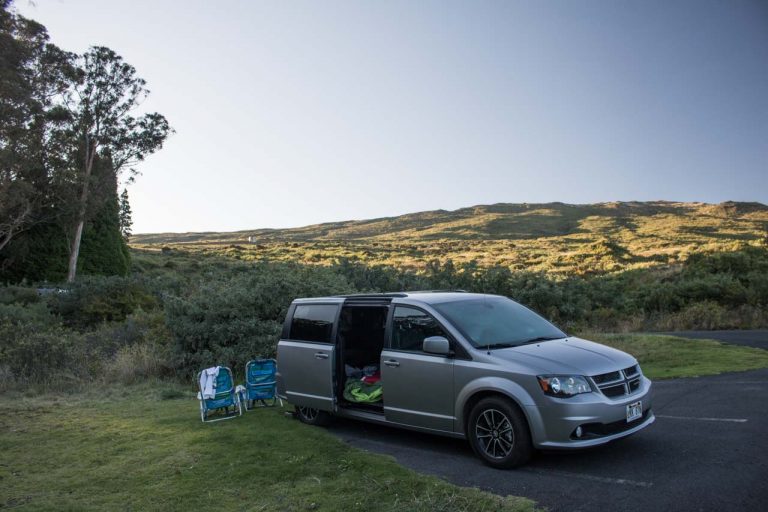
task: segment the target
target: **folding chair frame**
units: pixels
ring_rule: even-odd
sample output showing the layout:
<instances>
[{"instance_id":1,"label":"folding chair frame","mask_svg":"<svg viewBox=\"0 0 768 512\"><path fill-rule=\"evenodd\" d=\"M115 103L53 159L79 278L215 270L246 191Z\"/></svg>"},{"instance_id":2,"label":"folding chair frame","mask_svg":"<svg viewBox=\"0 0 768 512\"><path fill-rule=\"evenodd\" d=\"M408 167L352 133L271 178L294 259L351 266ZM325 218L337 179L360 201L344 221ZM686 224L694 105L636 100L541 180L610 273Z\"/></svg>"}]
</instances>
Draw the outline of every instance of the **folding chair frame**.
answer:
<instances>
[{"instance_id":1,"label":"folding chair frame","mask_svg":"<svg viewBox=\"0 0 768 512\"><path fill-rule=\"evenodd\" d=\"M240 416L243 414L240 396L236 391L236 387L234 381L234 375L230 368L221 366L218 372L225 371L229 373L231 383L231 387L228 391L229 396L205 399L202 395L204 389L200 389L198 394L201 419L203 423L208 423L230 419ZM213 419L208 419L209 412L215 411L224 409L225 416ZM200 387L200 377L202 372L197 374L198 389ZM226 392L217 392L217 395L221 394ZM230 407L232 407L232 412L228 412Z\"/></svg>"},{"instance_id":2,"label":"folding chair frame","mask_svg":"<svg viewBox=\"0 0 768 512\"><path fill-rule=\"evenodd\" d=\"M277 369L277 363L275 359L255 359L248 362L245 367L245 390L243 399L246 411L254 409L258 407L273 407L279 403L282 408L283 403L276 393L276 382L274 379L270 381L253 384L248 381L248 372L250 365L255 363L272 362ZM255 392L261 388L268 388L272 387L272 397L258 398L250 399L251 391ZM255 405L258 401L261 405ZM266 402L271 400L271 404Z\"/></svg>"}]
</instances>

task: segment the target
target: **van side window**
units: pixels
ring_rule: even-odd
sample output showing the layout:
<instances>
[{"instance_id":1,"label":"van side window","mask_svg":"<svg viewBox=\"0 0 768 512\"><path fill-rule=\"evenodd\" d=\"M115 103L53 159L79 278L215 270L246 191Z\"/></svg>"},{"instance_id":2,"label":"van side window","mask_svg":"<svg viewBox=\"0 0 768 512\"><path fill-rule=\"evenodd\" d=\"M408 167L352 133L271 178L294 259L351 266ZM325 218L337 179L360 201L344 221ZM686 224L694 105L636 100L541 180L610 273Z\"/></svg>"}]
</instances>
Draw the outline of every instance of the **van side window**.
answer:
<instances>
[{"instance_id":1,"label":"van side window","mask_svg":"<svg viewBox=\"0 0 768 512\"><path fill-rule=\"evenodd\" d=\"M393 319L392 342L391 348L397 350L421 352L424 339L433 336L447 336L435 319L423 311L413 308L401 306L396 306Z\"/></svg>"},{"instance_id":2,"label":"van side window","mask_svg":"<svg viewBox=\"0 0 768 512\"><path fill-rule=\"evenodd\" d=\"M290 339L296 340L327 343L331 343L332 330L338 311L338 306L334 305L297 305L292 319L290 331Z\"/></svg>"}]
</instances>

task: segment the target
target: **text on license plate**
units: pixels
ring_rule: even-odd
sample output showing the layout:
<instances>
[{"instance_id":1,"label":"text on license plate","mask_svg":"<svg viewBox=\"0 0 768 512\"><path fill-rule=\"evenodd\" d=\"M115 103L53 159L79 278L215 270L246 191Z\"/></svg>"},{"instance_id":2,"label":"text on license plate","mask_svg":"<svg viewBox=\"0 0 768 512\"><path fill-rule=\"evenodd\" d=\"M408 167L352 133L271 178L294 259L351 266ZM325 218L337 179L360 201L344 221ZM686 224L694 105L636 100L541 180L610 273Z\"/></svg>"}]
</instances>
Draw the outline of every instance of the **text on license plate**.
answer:
<instances>
[{"instance_id":1,"label":"text on license plate","mask_svg":"<svg viewBox=\"0 0 768 512\"><path fill-rule=\"evenodd\" d=\"M630 422L639 418L642 417L642 401L638 401L630 404L626 406L626 421Z\"/></svg>"}]
</instances>

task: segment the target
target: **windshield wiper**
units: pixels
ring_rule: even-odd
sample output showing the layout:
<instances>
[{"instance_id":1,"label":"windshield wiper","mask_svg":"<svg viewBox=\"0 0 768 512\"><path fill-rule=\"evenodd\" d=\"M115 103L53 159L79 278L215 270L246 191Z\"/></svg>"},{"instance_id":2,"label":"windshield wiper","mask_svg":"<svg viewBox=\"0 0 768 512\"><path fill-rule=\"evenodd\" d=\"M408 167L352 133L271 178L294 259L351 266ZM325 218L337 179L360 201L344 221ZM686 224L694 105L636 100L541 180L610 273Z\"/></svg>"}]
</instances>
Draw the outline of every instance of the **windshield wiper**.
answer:
<instances>
[{"instance_id":1,"label":"windshield wiper","mask_svg":"<svg viewBox=\"0 0 768 512\"><path fill-rule=\"evenodd\" d=\"M539 337L532 338L527 340L525 340L519 343L519 345L531 344L544 341L549 341L553 340L562 339L562 337L543 336L539 336Z\"/></svg>"},{"instance_id":2,"label":"windshield wiper","mask_svg":"<svg viewBox=\"0 0 768 512\"><path fill-rule=\"evenodd\" d=\"M511 348L517 346L517 344L512 343L508 343L504 342L506 343L501 343L487 344L483 346L489 350L499 348Z\"/></svg>"},{"instance_id":3,"label":"windshield wiper","mask_svg":"<svg viewBox=\"0 0 768 512\"><path fill-rule=\"evenodd\" d=\"M511 348L527 344L538 343L538 342L555 340L564 338L562 337L540 336L537 337L512 343L508 342L504 342L481 345L481 347L485 348L489 351L493 349L506 348Z\"/></svg>"}]
</instances>

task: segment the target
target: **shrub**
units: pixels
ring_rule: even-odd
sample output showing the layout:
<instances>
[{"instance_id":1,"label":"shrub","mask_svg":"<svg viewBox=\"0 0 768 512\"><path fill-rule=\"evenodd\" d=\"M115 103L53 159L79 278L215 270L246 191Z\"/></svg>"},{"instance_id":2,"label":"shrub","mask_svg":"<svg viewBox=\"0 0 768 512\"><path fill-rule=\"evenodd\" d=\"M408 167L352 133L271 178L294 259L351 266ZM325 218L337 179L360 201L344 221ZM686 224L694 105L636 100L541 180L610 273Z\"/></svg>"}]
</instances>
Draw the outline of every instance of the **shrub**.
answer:
<instances>
[{"instance_id":1,"label":"shrub","mask_svg":"<svg viewBox=\"0 0 768 512\"><path fill-rule=\"evenodd\" d=\"M150 293L142 283L135 279L116 276L108 277L83 277L64 292L49 297L52 310L61 316L66 325L82 329L104 322L123 321L131 313L139 307L147 310L155 308L158 303L157 299Z\"/></svg>"},{"instance_id":2,"label":"shrub","mask_svg":"<svg viewBox=\"0 0 768 512\"><path fill-rule=\"evenodd\" d=\"M239 265L225 271L204 276L193 292L185 296L169 298L166 304L167 324L174 338L173 366L188 375L202 368L222 363L231 367L241 366L252 357L273 355L283 319L292 300L297 297L347 293L353 291L347 280L327 268L302 266L295 264L271 264L262 263L254 265Z\"/></svg>"},{"instance_id":3,"label":"shrub","mask_svg":"<svg viewBox=\"0 0 768 512\"><path fill-rule=\"evenodd\" d=\"M732 322L727 310L722 306L712 301L706 301L693 303L680 311L667 317L660 322L661 327L666 330L675 330L698 329L709 330L723 328L731 328L735 327Z\"/></svg>"},{"instance_id":4,"label":"shrub","mask_svg":"<svg viewBox=\"0 0 768 512\"><path fill-rule=\"evenodd\" d=\"M0 304L17 304L26 305L36 303L40 301L40 296L35 288L18 286L7 286L3 287L0 287Z\"/></svg>"},{"instance_id":5,"label":"shrub","mask_svg":"<svg viewBox=\"0 0 768 512\"><path fill-rule=\"evenodd\" d=\"M153 378L161 377L168 374L168 364L167 359L163 357L164 349L154 344L137 344L139 343L119 348L114 358L106 366L105 377L109 380L117 380L125 384L130 384Z\"/></svg>"},{"instance_id":6,"label":"shrub","mask_svg":"<svg viewBox=\"0 0 768 512\"><path fill-rule=\"evenodd\" d=\"M94 375L94 359L90 357L87 344L82 335L58 326L43 330L36 326L5 321L0 324L0 365L9 369L13 376L10 380L17 384L38 383L46 385L61 381L88 380Z\"/></svg>"},{"instance_id":7,"label":"shrub","mask_svg":"<svg viewBox=\"0 0 768 512\"><path fill-rule=\"evenodd\" d=\"M6 321L18 324L30 324L44 327L53 325L58 323L58 319L52 314L45 303L33 303L27 305L15 303L11 304L0 304L0 322Z\"/></svg>"}]
</instances>

